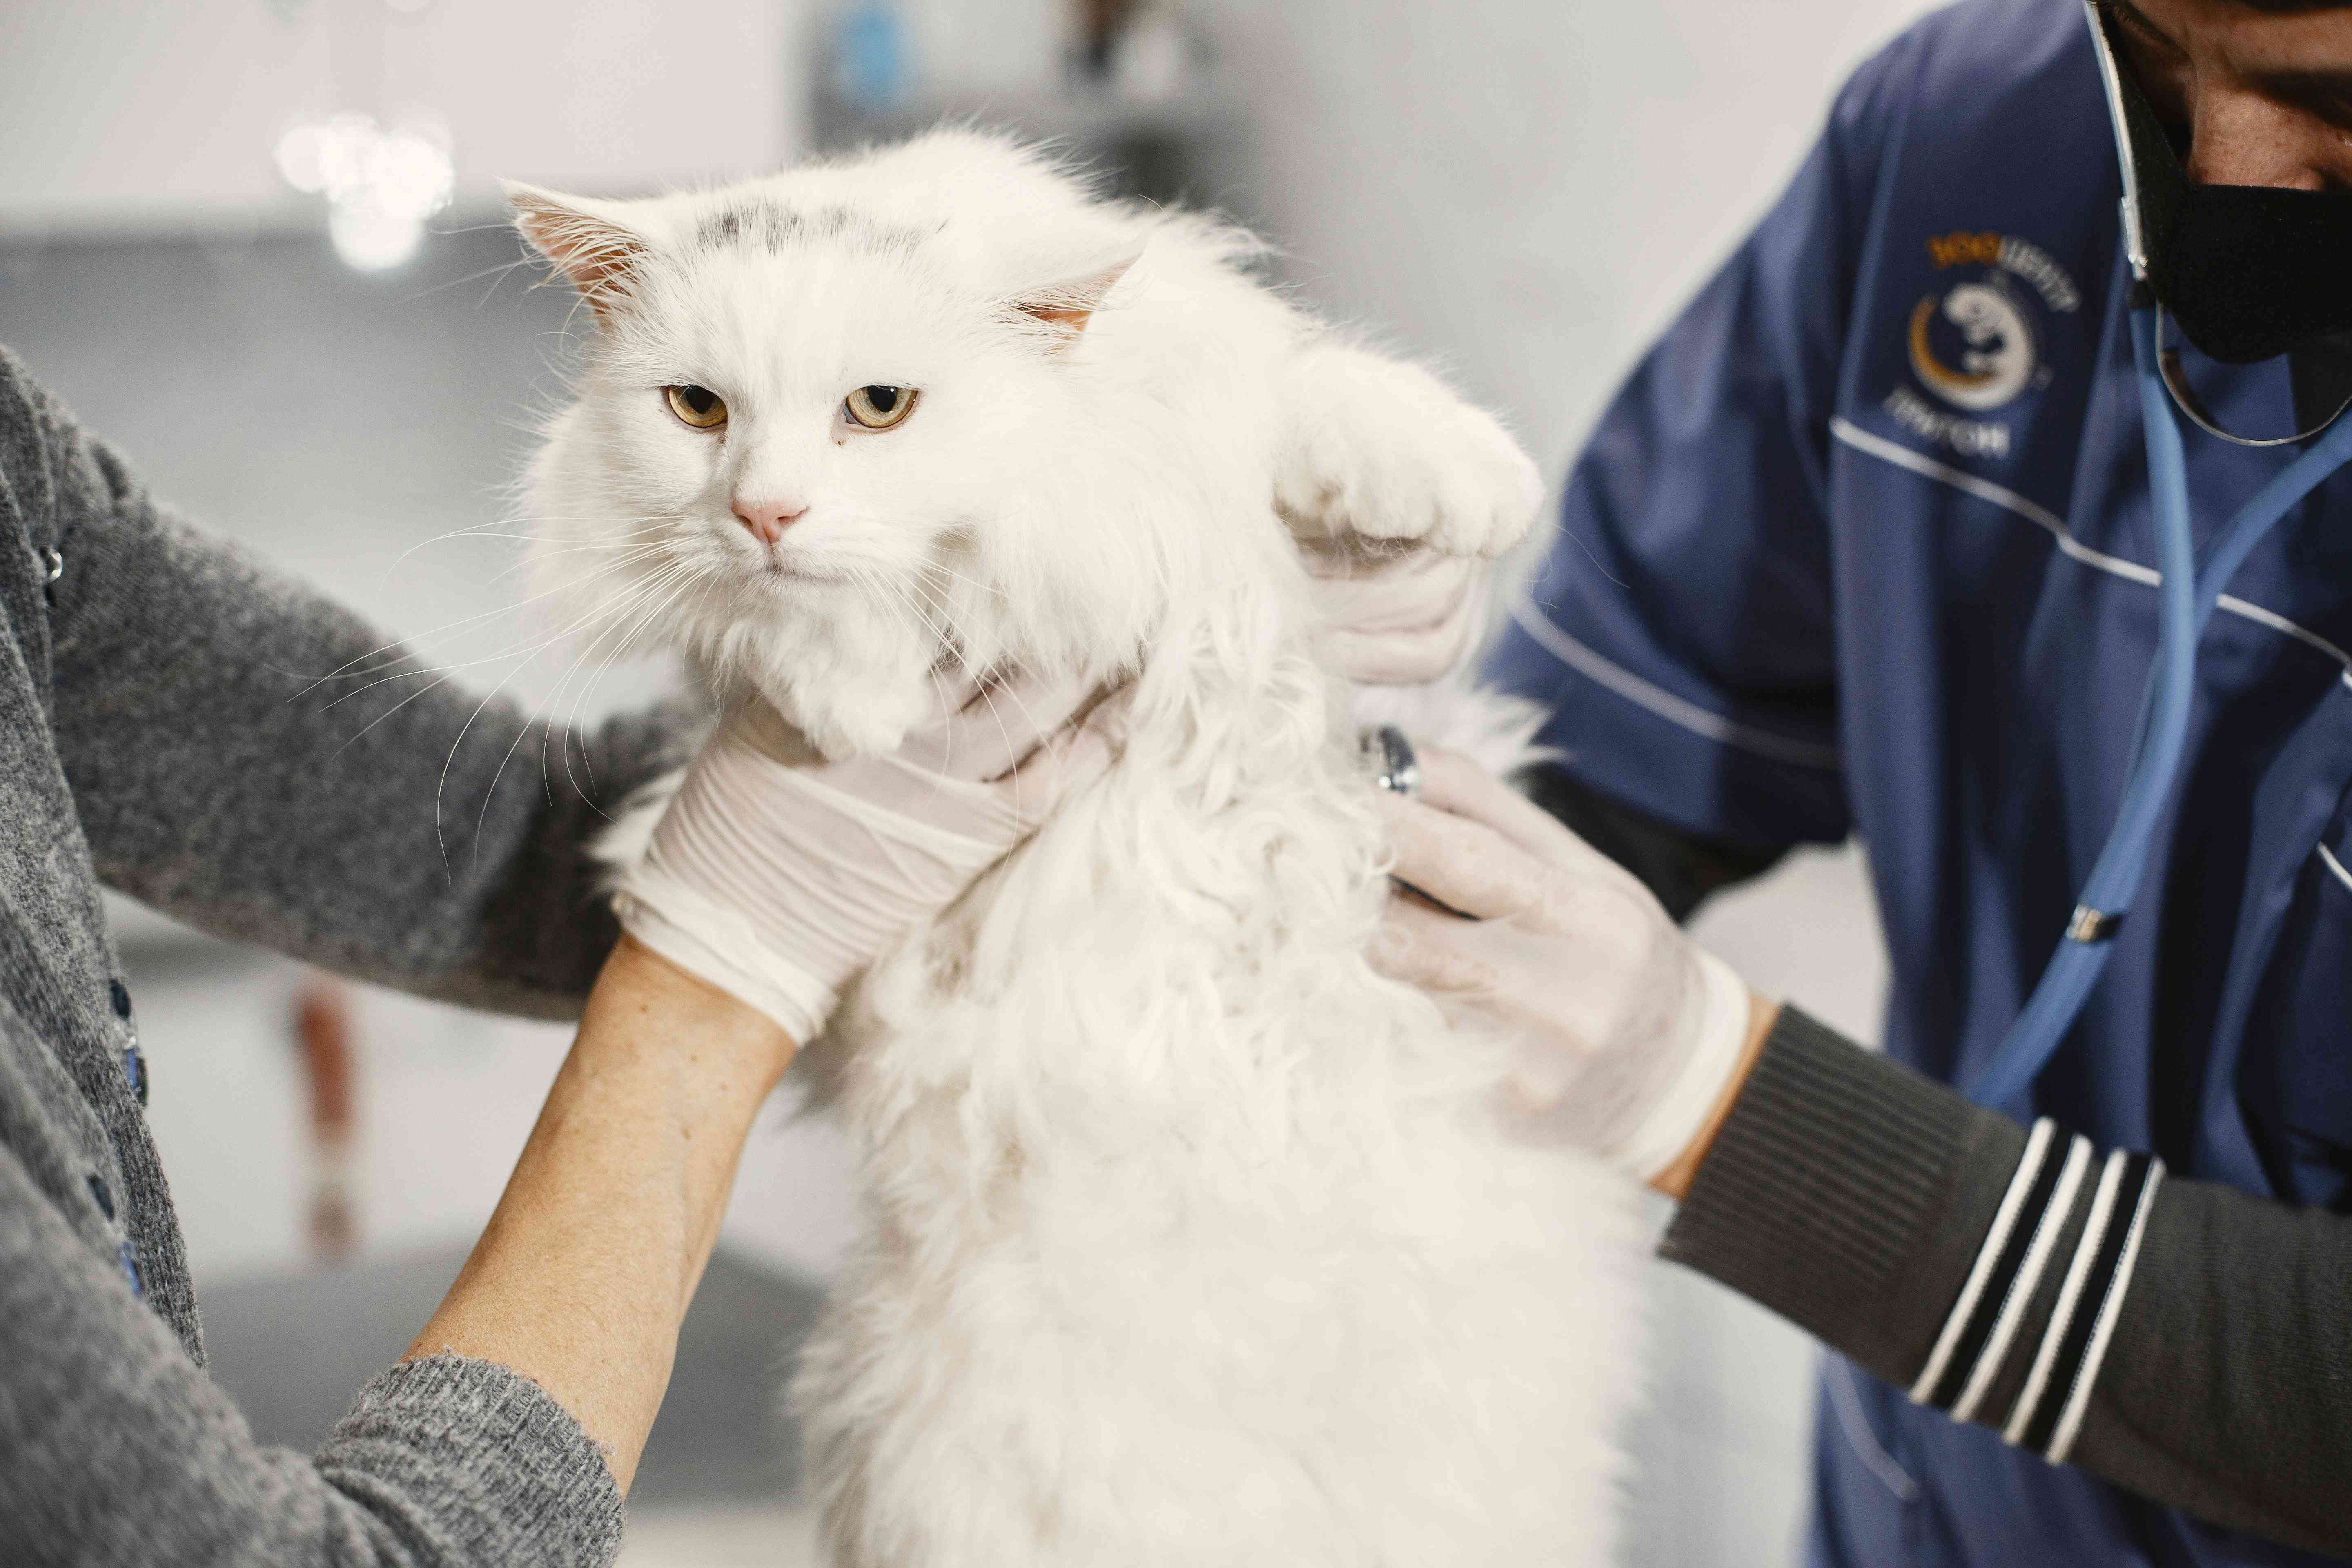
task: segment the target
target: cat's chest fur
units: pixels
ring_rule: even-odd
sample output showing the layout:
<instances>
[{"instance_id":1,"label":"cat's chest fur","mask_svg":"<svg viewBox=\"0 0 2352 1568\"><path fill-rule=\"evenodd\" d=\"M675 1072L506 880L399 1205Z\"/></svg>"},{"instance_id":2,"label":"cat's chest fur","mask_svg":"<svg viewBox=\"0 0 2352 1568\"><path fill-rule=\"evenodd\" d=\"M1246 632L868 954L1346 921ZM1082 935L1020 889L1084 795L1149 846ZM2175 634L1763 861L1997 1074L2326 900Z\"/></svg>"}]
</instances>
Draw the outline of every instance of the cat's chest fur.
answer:
<instances>
[{"instance_id":1,"label":"cat's chest fur","mask_svg":"<svg viewBox=\"0 0 2352 1568\"><path fill-rule=\"evenodd\" d=\"M1381 890L1378 847L1345 747L1322 731L1324 691L1302 660L1289 696L1234 694L1232 721L1258 743L1176 764L1198 732L1124 763L928 934L878 969L846 1026L846 1115L861 1147L869 1226L794 1389L843 1563L1601 1563L1613 1537L1614 1420L1633 1391L1634 1220L1621 1184L1581 1161L1505 1144L1484 1113L1503 1062L1493 1044L1454 1034L1425 999L1376 978L1360 955Z\"/></svg>"}]
</instances>

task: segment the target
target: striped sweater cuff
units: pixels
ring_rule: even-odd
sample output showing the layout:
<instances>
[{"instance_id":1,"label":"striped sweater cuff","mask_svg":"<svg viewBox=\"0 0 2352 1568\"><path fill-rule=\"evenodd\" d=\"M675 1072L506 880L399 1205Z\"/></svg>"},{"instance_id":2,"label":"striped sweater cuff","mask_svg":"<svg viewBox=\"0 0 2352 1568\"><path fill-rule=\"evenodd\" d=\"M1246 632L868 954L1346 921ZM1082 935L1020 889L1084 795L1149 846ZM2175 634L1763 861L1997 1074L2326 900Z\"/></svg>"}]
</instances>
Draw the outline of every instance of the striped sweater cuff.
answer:
<instances>
[{"instance_id":1,"label":"striped sweater cuff","mask_svg":"<svg viewBox=\"0 0 2352 1568\"><path fill-rule=\"evenodd\" d=\"M1864 1051L1794 1009L1786 1007L1661 1248L1779 1312L1925 1404L2000 1428L2010 1441L2062 1461L2075 1439L2133 1268L2161 1162L2120 1150L2098 1161L2088 1142L2042 1121L2028 1131L1903 1068Z\"/></svg>"},{"instance_id":2,"label":"striped sweater cuff","mask_svg":"<svg viewBox=\"0 0 2352 1568\"><path fill-rule=\"evenodd\" d=\"M2149 1212L2165 1168L2153 1155L2117 1150L2108 1155L2059 1294L2035 1348L2024 1386L2011 1408L2004 1432L2005 1440L2041 1454L2055 1464L2065 1461L2080 1431L2095 1384L2136 1266Z\"/></svg>"}]
</instances>

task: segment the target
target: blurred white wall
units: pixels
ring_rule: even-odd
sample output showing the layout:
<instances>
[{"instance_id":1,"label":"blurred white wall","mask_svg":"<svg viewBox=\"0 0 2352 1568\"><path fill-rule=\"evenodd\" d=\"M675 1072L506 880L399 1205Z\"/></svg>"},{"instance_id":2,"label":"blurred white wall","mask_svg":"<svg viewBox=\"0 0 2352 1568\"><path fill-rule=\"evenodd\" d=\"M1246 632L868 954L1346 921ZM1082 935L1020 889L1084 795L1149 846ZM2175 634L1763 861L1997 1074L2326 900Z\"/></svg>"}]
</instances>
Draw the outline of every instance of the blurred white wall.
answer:
<instances>
[{"instance_id":1,"label":"blurred white wall","mask_svg":"<svg viewBox=\"0 0 2352 1568\"><path fill-rule=\"evenodd\" d=\"M439 122L449 134L462 208L488 204L501 177L619 192L769 166L801 140L803 18L795 0L698 0L690 6L611 0L16 0L0 12L0 226L111 231L228 227L310 221L310 207L285 186L271 158L281 132L296 121L354 110L390 123L414 113Z\"/></svg>"},{"instance_id":2,"label":"blurred white wall","mask_svg":"<svg viewBox=\"0 0 2352 1568\"><path fill-rule=\"evenodd\" d=\"M1454 370L1466 389L1510 414L1530 447L1558 473L1576 436L1643 347L1768 205L1817 133L1833 89L1868 52L1930 7L1926 0L1643 0L1559 5L1555 0L1202 0L1250 119L1253 163L1213 198L1232 202L1285 246L1309 299Z\"/></svg>"}]
</instances>

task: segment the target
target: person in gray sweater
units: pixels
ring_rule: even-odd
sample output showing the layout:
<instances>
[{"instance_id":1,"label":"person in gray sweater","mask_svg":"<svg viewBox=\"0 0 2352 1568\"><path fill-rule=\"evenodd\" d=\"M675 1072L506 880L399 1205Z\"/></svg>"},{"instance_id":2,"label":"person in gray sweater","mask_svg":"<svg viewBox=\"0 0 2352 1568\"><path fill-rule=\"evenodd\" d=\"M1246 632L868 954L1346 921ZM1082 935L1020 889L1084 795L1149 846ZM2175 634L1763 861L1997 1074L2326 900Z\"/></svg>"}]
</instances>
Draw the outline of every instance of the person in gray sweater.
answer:
<instances>
[{"instance_id":1,"label":"person in gray sweater","mask_svg":"<svg viewBox=\"0 0 2352 1568\"><path fill-rule=\"evenodd\" d=\"M624 1496L667 1382L679 1322L708 1258L745 1135L796 1046L771 1013L625 937L598 889L587 844L632 791L688 761L703 728L684 708L617 720L583 740L577 787L553 790L502 760L557 741L514 707L404 677L417 668L358 619L177 521L0 349L0 1564L593 1565L618 1552ZM412 993L536 1017L581 1017L579 1034L496 1214L457 1281L402 1362L372 1382L316 1455L264 1447L205 1371L203 1332L173 1203L147 1123L149 1059L100 907L104 884L204 930ZM977 690L915 737L931 749L860 765L787 769L732 721L699 753L670 819L730 844L730 875L796 889L793 906L757 932L771 959L823 1005L894 934L943 905L1101 757L1095 721L1045 742L1075 704L1030 701L1044 723L1014 735ZM666 933L725 914L724 888L688 889ZM871 799L880 766L889 766L890 805ZM954 863L923 864L923 846L943 843Z\"/></svg>"}]
</instances>

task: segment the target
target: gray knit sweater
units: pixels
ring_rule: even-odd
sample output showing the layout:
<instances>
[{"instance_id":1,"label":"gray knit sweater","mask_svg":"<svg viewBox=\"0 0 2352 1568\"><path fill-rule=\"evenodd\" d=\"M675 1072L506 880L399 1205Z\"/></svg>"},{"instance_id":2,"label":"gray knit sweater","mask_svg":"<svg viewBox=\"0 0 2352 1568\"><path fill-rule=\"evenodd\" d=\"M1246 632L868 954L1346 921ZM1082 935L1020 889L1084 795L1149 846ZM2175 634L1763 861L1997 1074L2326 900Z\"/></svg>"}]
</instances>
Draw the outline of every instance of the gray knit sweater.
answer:
<instances>
[{"instance_id":1,"label":"gray knit sweater","mask_svg":"<svg viewBox=\"0 0 2352 1568\"><path fill-rule=\"evenodd\" d=\"M585 742L591 795L542 789L536 767L496 771L509 752L536 755L541 738L511 706L487 706L439 779L474 701L408 678L357 690L397 668L368 626L174 520L0 349L0 1564L602 1564L618 1550L622 1501L604 1461L573 1419L534 1384L494 1363L443 1356L392 1368L369 1386L319 1454L263 1448L205 1370L201 1331L172 1202L144 1119L148 1068L100 908L101 881L208 931L419 994L552 1018L574 1014L615 930L592 894L582 847L612 803L679 759L684 714L614 724ZM174 1062L162 1042L156 1094L201 1064Z\"/></svg>"}]
</instances>

